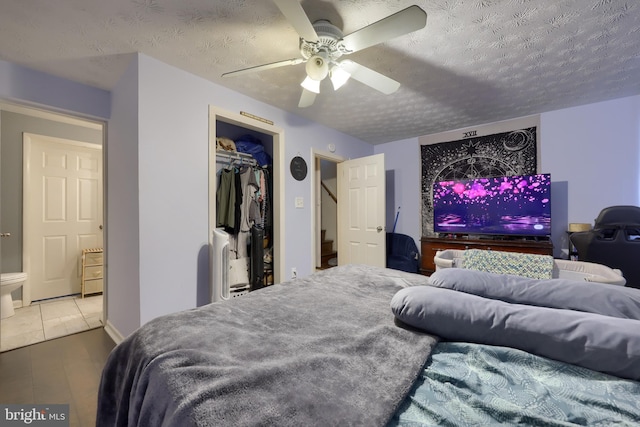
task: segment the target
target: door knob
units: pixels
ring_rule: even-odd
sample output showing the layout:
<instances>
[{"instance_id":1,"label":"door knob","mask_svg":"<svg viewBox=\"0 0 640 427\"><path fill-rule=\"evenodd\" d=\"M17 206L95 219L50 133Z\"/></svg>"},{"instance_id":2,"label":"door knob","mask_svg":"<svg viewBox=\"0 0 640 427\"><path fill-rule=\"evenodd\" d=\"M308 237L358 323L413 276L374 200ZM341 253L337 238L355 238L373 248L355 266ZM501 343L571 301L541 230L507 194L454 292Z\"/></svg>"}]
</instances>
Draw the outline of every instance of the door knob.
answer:
<instances>
[{"instance_id":1,"label":"door knob","mask_svg":"<svg viewBox=\"0 0 640 427\"><path fill-rule=\"evenodd\" d=\"M382 226L378 226L377 228L377 232L380 233L383 229L383 227Z\"/></svg>"},{"instance_id":2,"label":"door knob","mask_svg":"<svg viewBox=\"0 0 640 427\"><path fill-rule=\"evenodd\" d=\"M0 237L9 237L12 235L9 233L0 233Z\"/></svg>"}]
</instances>

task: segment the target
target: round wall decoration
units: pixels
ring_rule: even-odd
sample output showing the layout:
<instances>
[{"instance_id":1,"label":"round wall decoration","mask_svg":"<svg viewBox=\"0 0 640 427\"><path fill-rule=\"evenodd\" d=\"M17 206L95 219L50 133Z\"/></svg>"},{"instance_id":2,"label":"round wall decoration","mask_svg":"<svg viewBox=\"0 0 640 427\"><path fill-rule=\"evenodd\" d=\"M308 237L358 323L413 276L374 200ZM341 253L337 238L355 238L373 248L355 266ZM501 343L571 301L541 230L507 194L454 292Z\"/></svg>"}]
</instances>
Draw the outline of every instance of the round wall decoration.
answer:
<instances>
[{"instance_id":1,"label":"round wall decoration","mask_svg":"<svg viewBox=\"0 0 640 427\"><path fill-rule=\"evenodd\" d=\"M304 180L307 174L307 165L304 159L299 156L295 156L291 161L290 166L290 170L292 175L296 180L300 181Z\"/></svg>"}]
</instances>

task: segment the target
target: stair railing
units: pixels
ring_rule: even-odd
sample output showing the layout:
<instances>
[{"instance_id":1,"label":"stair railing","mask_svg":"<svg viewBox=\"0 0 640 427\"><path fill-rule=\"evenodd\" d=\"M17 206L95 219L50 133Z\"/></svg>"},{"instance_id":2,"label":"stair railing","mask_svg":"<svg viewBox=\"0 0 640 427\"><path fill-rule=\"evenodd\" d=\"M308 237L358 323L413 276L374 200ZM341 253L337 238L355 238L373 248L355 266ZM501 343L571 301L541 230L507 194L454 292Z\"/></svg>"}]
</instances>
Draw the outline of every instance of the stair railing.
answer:
<instances>
[{"instance_id":1,"label":"stair railing","mask_svg":"<svg viewBox=\"0 0 640 427\"><path fill-rule=\"evenodd\" d=\"M321 185L322 187L328 194L333 200L336 204L337 202L337 198L333 193L326 185L323 181L321 181Z\"/></svg>"}]
</instances>

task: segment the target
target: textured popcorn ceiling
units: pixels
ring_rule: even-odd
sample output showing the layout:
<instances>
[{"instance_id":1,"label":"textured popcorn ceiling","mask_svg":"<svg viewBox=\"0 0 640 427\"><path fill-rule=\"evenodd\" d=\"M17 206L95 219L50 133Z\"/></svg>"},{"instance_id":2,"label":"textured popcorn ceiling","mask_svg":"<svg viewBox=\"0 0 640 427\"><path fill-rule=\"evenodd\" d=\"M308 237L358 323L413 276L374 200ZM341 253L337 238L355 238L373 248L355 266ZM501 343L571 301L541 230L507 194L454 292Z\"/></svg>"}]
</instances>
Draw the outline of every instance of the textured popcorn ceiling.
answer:
<instances>
[{"instance_id":1,"label":"textured popcorn ceiling","mask_svg":"<svg viewBox=\"0 0 640 427\"><path fill-rule=\"evenodd\" d=\"M640 94L640 1L634 0L308 0L301 3L311 20L328 19L347 34L415 3L428 12L427 28L353 54L347 57L401 82L399 91L386 96L354 80L335 93L328 81L323 82L322 91L311 108L297 108L305 72L303 64L258 72L250 75L221 78L223 72L298 57L298 36L271 0L0 0L0 59L101 88L112 89L131 59L128 54L138 51L232 89L375 144L621 97Z\"/></svg>"}]
</instances>

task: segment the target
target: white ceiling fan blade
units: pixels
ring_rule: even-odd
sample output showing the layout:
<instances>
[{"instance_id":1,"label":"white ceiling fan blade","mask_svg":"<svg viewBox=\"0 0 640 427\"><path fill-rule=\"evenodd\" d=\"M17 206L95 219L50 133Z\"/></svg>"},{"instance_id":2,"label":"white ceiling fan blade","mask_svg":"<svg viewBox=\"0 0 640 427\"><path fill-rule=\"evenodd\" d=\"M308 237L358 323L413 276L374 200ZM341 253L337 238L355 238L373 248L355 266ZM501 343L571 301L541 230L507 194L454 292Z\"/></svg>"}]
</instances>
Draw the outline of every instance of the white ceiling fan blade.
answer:
<instances>
[{"instance_id":1,"label":"white ceiling fan blade","mask_svg":"<svg viewBox=\"0 0 640 427\"><path fill-rule=\"evenodd\" d=\"M298 106L300 108L305 108L311 106L314 102L316 97L316 93L303 89Z\"/></svg>"},{"instance_id":2,"label":"white ceiling fan blade","mask_svg":"<svg viewBox=\"0 0 640 427\"><path fill-rule=\"evenodd\" d=\"M315 30L300 3L298 0L273 0L273 1L301 37L308 41L316 42L319 40Z\"/></svg>"},{"instance_id":3,"label":"white ceiling fan blade","mask_svg":"<svg viewBox=\"0 0 640 427\"><path fill-rule=\"evenodd\" d=\"M399 36L407 34L425 27L426 25L427 13L418 6L414 5L380 20L350 34L344 37L342 41L343 46L350 52L354 52L386 41Z\"/></svg>"},{"instance_id":4,"label":"white ceiling fan blade","mask_svg":"<svg viewBox=\"0 0 640 427\"><path fill-rule=\"evenodd\" d=\"M340 67L351 74L351 78L352 78L381 92L388 95L397 91L400 86L400 83L386 76L366 67L349 60L345 60L340 63Z\"/></svg>"},{"instance_id":5,"label":"white ceiling fan blade","mask_svg":"<svg viewBox=\"0 0 640 427\"><path fill-rule=\"evenodd\" d=\"M296 65L304 62L305 60L301 58L292 59L251 67L222 74L222 77L236 76L274 68L291 65Z\"/></svg>"}]
</instances>

